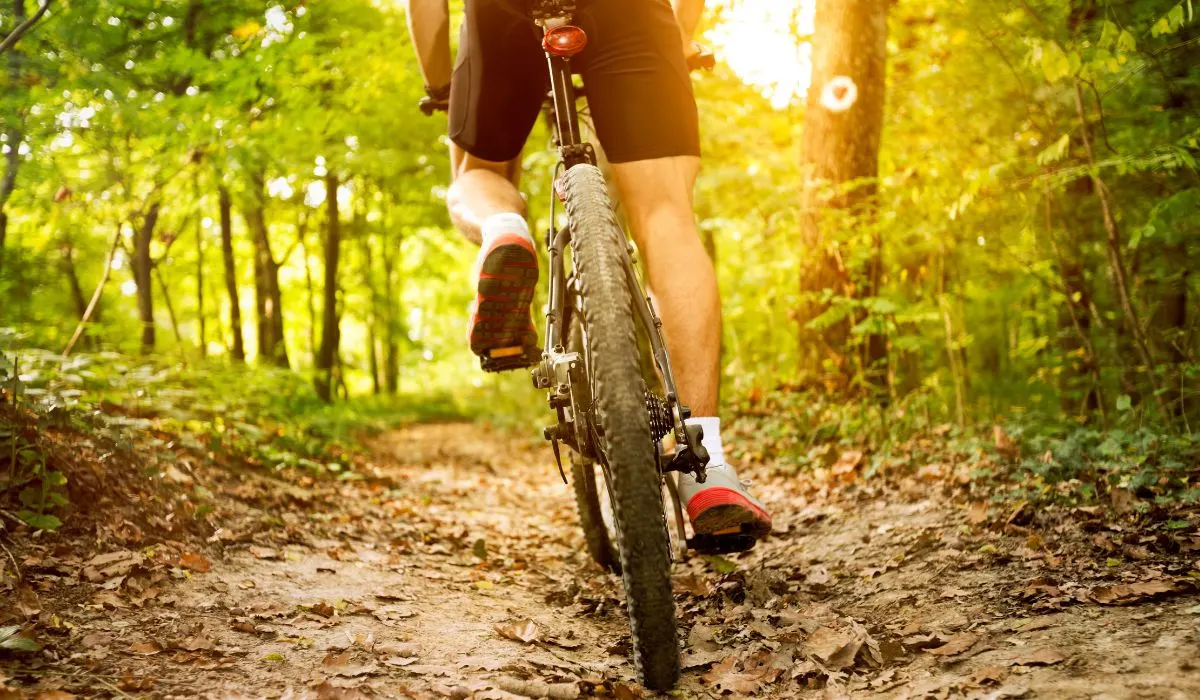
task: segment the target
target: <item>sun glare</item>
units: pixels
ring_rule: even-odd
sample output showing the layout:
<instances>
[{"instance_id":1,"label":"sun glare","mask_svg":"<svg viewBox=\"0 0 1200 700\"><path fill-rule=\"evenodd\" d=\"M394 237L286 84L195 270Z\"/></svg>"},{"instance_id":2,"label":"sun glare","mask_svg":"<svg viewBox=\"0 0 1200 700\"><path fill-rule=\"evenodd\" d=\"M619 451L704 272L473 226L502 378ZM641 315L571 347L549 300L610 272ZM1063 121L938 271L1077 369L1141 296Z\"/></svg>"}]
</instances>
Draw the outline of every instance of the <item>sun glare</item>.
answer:
<instances>
[{"instance_id":1,"label":"sun glare","mask_svg":"<svg viewBox=\"0 0 1200 700\"><path fill-rule=\"evenodd\" d=\"M727 63L740 80L760 91L776 109L783 109L797 99L803 99L811 82L811 43L805 38L812 35L815 8L814 0L718 0L712 5L719 10L717 25L705 33L703 40L711 45L719 59Z\"/></svg>"}]
</instances>

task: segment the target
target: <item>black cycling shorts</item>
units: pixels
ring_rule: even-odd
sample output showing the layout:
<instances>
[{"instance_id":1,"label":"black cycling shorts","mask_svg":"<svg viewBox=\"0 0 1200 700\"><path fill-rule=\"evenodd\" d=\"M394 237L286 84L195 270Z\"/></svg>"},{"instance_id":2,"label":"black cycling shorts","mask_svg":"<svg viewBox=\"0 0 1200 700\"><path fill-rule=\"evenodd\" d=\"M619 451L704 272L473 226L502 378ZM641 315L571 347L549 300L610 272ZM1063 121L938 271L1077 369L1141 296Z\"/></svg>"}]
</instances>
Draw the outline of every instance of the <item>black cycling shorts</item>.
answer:
<instances>
[{"instance_id":1,"label":"black cycling shorts","mask_svg":"<svg viewBox=\"0 0 1200 700\"><path fill-rule=\"evenodd\" d=\"M700 153L696 104L683 54L680 35L668 0L580 0L573 22L589 35L585 50L571 59L573 71L582 74L597 135L609 161L616 163ZM507 161L517 157L538 117L549 87L548 67L541 45L541 31L528 16L515 8L522 0L466 0L466 14L452 82L449 115L449 138L473 156L490 161Z\"/></svg>"}]
</instances>

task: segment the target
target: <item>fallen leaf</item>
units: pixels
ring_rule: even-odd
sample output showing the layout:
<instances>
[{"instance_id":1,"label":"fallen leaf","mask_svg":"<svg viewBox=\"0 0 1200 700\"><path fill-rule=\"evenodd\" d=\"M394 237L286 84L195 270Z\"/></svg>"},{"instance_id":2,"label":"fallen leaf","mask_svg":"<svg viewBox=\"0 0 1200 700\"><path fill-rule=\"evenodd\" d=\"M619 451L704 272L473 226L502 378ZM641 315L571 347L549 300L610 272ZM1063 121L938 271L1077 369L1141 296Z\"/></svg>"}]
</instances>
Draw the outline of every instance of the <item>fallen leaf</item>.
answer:
<instances>
[{"instance_id":1,"label":"fallen leaf","mask_svg":"<svg viewBox=\"0 0 1200 700\"><path fill-rule=\"evenodd\" d=\"M114 577L127 575L135 566L141 563L142 557L134 552L128 551L118 551L94 557L84 564L83 575L90 582L97 583Z\"/></svg>"},{"instance_id":2,"label":"fallen leaf","mask_svg":"<svg viewBox=\"0 0 1200 700\"><path fill-rule=\"evenodd\" d=\"M526 680L504 677L495 680L496 687L505 692L528 698L550 698L554 700L572 700L580 696L579 684L575 683L548 683L534 679Z\"/></svg>"},{"instance_id":3,"label":"fallen leaf","mask_svg":"<svg viewBox=\"0 0 1200 700\"><path fill-rule=\"evenodd\" d=\"M280 559L280 553L273 548L260 546L250 546L249 549L250 553L256 558L262 560L276 560Z\"/></svg>"},{"instance_id":4,"label":"fallen leaf","mask_svg":"<svg viewBox=\"0 0 1200 700\"><path fill-rule=\"evenodd\" d=\"M564 649L571 650L579 648L584 644L581 641L572 639L566 639L561 637L554 636L550 637L547 637L543 640L547 643Z\"/></svg>"},{"instance_id":5,"label":"fallen leaf","mask_svg":"<svg viewBox=\"0 0 1200 700\"><path fill-rule=\"evenodd\" d=\"M149 640L134 643L129 647L128 651L132 653L147 656L157 654L164 651L164 647L156 641Z\"/></svg>"},{"instance_id":6,"label":"fallen leaf","mask_svg":"<svg viewBox=\"0 0 1200 700\"><path fill-rule=\"evenodd\" d=\"M507 624L494 626L495 631L505 638L528 644L539 641L541 637L541 632L535 623L529 619L523 619Z\"/></svg>"},{"instance_id":7,"label":"fallen leaf","mask_svg":"<svg viewBox=\"0 0 1200 700\"><path fill-rule=\"evenodd\" d=\"M971 505L967 512L967 522L973 525L978 525L986 522L989 518L989 505L985 502L976 502Z\"/></svg>"},{"instance_id":8,"label":"fallen leaf","mask_svg":"<svg viewBox=\"0 0 1200 700\"><path fill-rule=\"evenodd\" d=\"M1056 664L1064 661L1067 657L1061 653L1055 650L1047 648L1043 648L1018 658L1015 664L1025 666L1047 666Z\"/></svg>"},{"instance_id":9,"label":"fallen leaf","mask_svg":"<svg viewBox=\"0 0 1200 700\"><path fill-rule=\"evenodd\" d=\"M487 547L484 538L480 538L475 540L472 547L472 552L474 556L482 560L487 560L488 556Z\"/></svg>"},{"instance_id":10,"label":"fallen leaf","mask_svg":"<svg viewBox=\"0 0 1200 700\"><path fill-rule=\"evenodd\" d=\"M92 597L93 604L99 605L104 608L117 609L129 608L129 604L116 593L109 591L101 591Z\"/></svg>"},{"instance_id":11,"label":"fallen leaf","mask_svg":"<svg viewBox=\"0 0 1200 700\"><path fill-rule=\"evenodd\" d=\"M833 581L835 577L831 575L827 568L823 566L816 566L805 575L805 583L811 586L824 586Z\"/></svg>"},{"instance_id":12,"label":"fallen leaf","mask_svg":"<svg viewBox=\"0 0 1200 700\"><path fill-rule=\"evenodd\" d=\"M698 597L703 597L708 595L711 591L709 583L705 580L693 573L682 575L678 575L672 578L673 590L677 593L689 593Z\"/></svg>"},{"instance_id":13,"label":"fallen leaf","mask_svg":"<svg viewBox=\"0 0 1200 700\"><path fill-rule=\"evenodd\" d=\"M39 598L36 592L28 586L23 585L18 588L16 596L15 606L20 613L27 619L35 617L40 613L42 609Z\"/></svg>"},{"instance_id":14,"label":"fallen leaf","mask_svg":"<svg viewBox=\"0 0 1200 700\"><path fill-rule=\"evenodd\" d=\"M335 608L324 601L320 601L308 609L313 613L322 617L328 618L333 616L336 612Z\"/></svg>"},{"instance_id":15,"label":"fallen leaf","mask_svg":"<svg viewBox=\"0 0 1200 700\"><path fill-rule=\"evenodd\" d=\"M804 645L805 654L812 656L821 661L824 665L832 670L839 670L852 666L863 641L851 630L838 630L828 627L821 627L810 634Z\"/></svg>"},{"instance_id":16,"label":"fallen leaf","mask_svg":"<svg viewBox=\"0 0 1200 700\"><path fill-rule=\"evenodd\" d=\"M940 656L952 656L960 654L967 651L977 643L981 638L979 635L967 632L963 632L952 636L941 646L927 650L931 653Z\"/></svg>"},{"instance_id":17,"label":"fallen leaf","mask_svg":"<svg viewBox=\"0 0 1200 700\"><path fill-rule=\"evenodd\" d=\"M205 573L211 570L211 563L203 556L193 552L185 552L180 556L179 563L180 567L199 573Z\"/></svg>"},{"instance_id":18,"label":"fallen leaf","mask_svg":"<svg viewBox=\"0 0 1200 700\"><path fill-rule=\"evenodd\" d=\"M848 481L854 479L854 472L861 463L864 455L862 451L854 450L842 452L839 456L838 460L832 465L831 470L832 474L836 475L844 481Z\"/></svg>"},{"instance_id":19,"label":"fallen leaf","mask_svg":"<svg viewBox=\"0 0 1200 700\"><path fill-rule=\"evenodd\" d=\"M216 642L212 638L201 635L198 635L184 639L172 645L186 651L196 651L213 650L216 646Z\"/></svg>"},{"instance_id":20,"label":"fallen leaf","mask_svg":"<svg viewBox=\"0 0 1200 700\"><path fill-rule=\"evenodd\" d=\"M747 659L745 668L737 669L737 656L729 655L701 676L701 680L719 690L743 694L756 693L762 686L774 682L784 670L771 666L763 657Z\"/></svg>"},{"instance_id":21,"label":"fallen leaf","mask_svg":"<svg viewBox=\"0 0 1200 700\"><path fill-rule=\"evenodd\" d=\"M77 697L70 693L60 690L52 690L38 693L33 700L73 700Z\"/></svg>"},{"instance_id":22,"label":"fallen leaf","mask_svg":"<svg viewBox=\"0 0 1200 700\"><path fill-rule=\"evenodd\" d=\"M372 649L373 653L380 656L414 658L418 656L419 649L415 644L392 642L386 642L375 644Z\"/></svg>"},{"instance_id":23,"label":"fallen leaf","mask_svg":"<svg viewBox=\"0 0 1200 700\"><path fill-rule=\"evenodd\" d=\"M1088 597L1095 602L1105 605L1123 605L1137 602L1164 594L1179 592L1179 590L1174 582L1165 580L1155 580L1131 584L1121 584L1109 586L1097 586L1088 593Z\"/></svg>"},{"instance_id":24,"label":"fallen leaf","mask_svg":"<svg viewBox=\"0 0 1200 700\"><path fill-rule=\"evenodd\" d=\"M977 685L987 685L992 684L999 685L1008 674L1009 672L1007 668L1002 666L985 666L974 670L971 674L970 678L971 682Z\"/></svg>"}]
</instances>

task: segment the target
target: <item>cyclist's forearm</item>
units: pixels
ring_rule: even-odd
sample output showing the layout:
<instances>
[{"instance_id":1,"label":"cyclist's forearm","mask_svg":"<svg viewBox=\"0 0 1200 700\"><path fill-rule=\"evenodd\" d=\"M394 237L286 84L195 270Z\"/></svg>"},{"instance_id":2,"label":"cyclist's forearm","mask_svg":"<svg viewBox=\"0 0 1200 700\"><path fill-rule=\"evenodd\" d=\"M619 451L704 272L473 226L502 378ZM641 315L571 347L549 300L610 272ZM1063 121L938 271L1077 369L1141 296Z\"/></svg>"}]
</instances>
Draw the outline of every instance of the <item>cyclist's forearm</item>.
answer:
<instances>
[{"instance_id":1,"label":"cyclist's forearm","mask_svg":"<svg viewBox=\"0 0 1200 700\"><path fill-rule=\"evenodd\" d=\"M670 0L683 41L687 44L694 40L695 33L704 9L704 0Z\"/></svg>"},{"instance_id":2,"label":"cyclist's forearm","mask_svg":"<svg viewBox=\"0 0 1200 700\"><path fill-rule=\"evenodd\" d=\"M426 84L433 88L442 88L450 83L452 66L449 36L449 15L448 0L408 0L408 21L410 32Z\"/></svg>"}]
</instances>

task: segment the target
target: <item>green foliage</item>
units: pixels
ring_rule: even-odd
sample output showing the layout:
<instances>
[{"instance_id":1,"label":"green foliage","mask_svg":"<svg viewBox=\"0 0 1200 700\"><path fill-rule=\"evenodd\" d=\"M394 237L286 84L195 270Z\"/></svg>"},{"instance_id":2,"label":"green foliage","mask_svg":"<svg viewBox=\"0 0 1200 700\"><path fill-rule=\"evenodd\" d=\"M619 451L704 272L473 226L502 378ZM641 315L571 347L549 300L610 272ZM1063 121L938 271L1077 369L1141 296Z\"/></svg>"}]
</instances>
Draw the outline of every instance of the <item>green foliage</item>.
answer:
<instances>
[{"instance_id":1,"label":"green foliage","mask_svg":"<svg viewBox=\"0 0 1200 700\"><path fill-rule=\"evenodd\" d=\"M0 650L26 652L36 652L41 650L41 645L31 638L20 634L21 630L20 626L7 626L5 627L0 627Z\"/></svg>"},{"instance_id":2,"label":"green foliage","mask_svg":"<svg viewBox=\"0 0 1200 700\"><path fill-rule=\"evenodd\" d=\"M414 107L423 90L398 3L346 0L267 4L236 0L99 0L61 4L18 44L19 71L0 74L4 150L17 149L15 187L2 206L9 220L0 260L0 325L19 329L21 369L0 358L0 385L47 416L61 409L74 421L91 411L116 441L154 424L179 433L202 448L246 455L267 467L346 471L351 432L402 417L456 413L524 426L542 401L522 377L481 377L463 342L473 249L450 229L443 201L447 182L444 117L424 118ZM1135 453L1159 435L1155 455L1188 454L1178 443L1200 427L1200 325L1197 320L1199 252L1200 52L1193 2L937 1L890 4L886 110L877 177L825 189L825 203L852 191L869 195L860 209L823 213L846 284L801 294L800 271L824 251L805 247L800 193L809 185L798 159L806 106L769 100L738 77L735 42L715 47L730 60L693 80L701 114L705 166L696 190L696 219L714 254L724 303L723 378L727 395L774 397L741 407L760 417L772 450L816 462L835 444L872 444L877 459L909 437L952 425L947 436L979 441L975 427L1011 420L1032 445L1074 440L1077 452L1021 468L1050 487L1087 475L1096 489L1116 479L1161 494L1187 492L1172 466L1155 458L1143 477ZM345 402L323 407L308 388L323 289L327 173L338 176L343 245L335 297L342 339L334 383ZM284 342L292 370L235 367L219 215L220 189L232 195L233 280L250 361L260 361L258 321L268 313L262 261L277 263ZM150 245L157 356L134 360L140 336L132 240L154 202L162 208ZM523 158L530 216L539 232L548 225L552 158L540 126ZM65 486L48 486L34 446L19 444L14 460L33 517L52 516ZM72 361L58 359L103 273L115 237L111 278ZM861 358L872 339L883 339L887 357L872 364ZM726 0L709 22L718 29L739 0ZM262 211L266 241L256 240L250 219ZM810 345L824 343L835 352L812 362ZM781 65L778 77L793 79L796 66Z\"/></svg>"}]
</instances>

